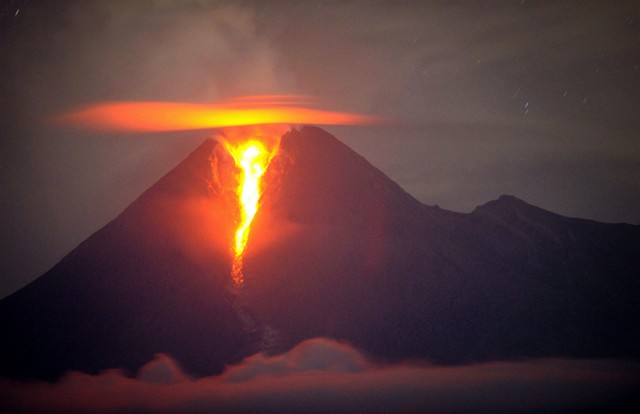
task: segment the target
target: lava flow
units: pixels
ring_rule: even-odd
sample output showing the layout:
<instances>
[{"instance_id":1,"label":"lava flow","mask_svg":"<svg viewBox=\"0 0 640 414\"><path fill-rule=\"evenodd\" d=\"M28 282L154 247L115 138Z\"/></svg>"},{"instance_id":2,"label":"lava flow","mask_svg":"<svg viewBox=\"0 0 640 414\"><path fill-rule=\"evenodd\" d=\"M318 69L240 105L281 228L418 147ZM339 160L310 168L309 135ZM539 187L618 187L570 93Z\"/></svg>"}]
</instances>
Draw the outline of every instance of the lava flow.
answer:
<instances>
[{"instance_id":1,"label":"lava flow","mask_svg":"<svg viewBox=\"0 0 640 414\"><path fill-rule=\"evenodd\" d=\"M278 126L290 124L345 125L366 124L376 122L374 118L355 114L320 110L304 107L311 102L309 97L274 95L242 97L210 105L172 102L109 102L90 105L54 117L55 122L92 130L124 132L152 132L223 128L233 136L229 139L222 134L221 140L226 150L232 157L239 171L236 192L240 214L232 249L234 256L232 268L232 276L236 286L240 286L244 279L242 271L243 256L248 240L251 223L259 208L263 189L262 178L278 149L281 133L277 134L273 132ZM237 126L260 126L252 131ZM261 130L270 130L268 134L254 133Z\"/></svg>"},{"instance_id":2,"label":"lava flow","mask_svg":"<svg viewBox=\"0 0 640 414\"><path fill-rule=\"evenodd\" d=\"M232 267L232 277L237 287L243 284L242 264L243 254L247 244L251 223L259 207L260 198L262 194L262 178L270 162L277 152L278 146L277 144L269 148L262 142L254 138L235 145L223 140L224 146L234 160L236 165L240 170L236 192L238 198L240 210L240 220L235 234L233 250L234 254L234 259Z\"/></svg>"}]
</instances>

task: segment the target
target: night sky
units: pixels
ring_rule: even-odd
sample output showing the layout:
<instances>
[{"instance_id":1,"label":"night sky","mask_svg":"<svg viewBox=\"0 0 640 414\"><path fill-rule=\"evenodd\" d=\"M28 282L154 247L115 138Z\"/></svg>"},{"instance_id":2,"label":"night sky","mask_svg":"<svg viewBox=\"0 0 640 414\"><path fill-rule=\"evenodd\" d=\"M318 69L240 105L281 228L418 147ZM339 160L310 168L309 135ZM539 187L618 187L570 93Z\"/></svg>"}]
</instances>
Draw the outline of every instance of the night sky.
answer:
<instances>
[{"instance_id":1,"label":"night sky","mask_svg":"<svg viewBox=\"0 0 640 414\"><path fill-rule=\"evenodd\" d=\"M114 100L157 100L208 103L239 95L296 94L320 96L323 109L357 112L390 120L381 126L326 128L424 203L464 213L502 194L512 194L528 202L560 214L603 221L640 224L640 3L629 1L412 1L348 2L310 1L221 2L202 0L63 1L3 0L0 4L0 202L0 297L6 296L46 271L79 243L110 220L204 140L211 133L111 134L62 129L46 123L47 117L87 103Z\"/></svg>"}]
</instances>

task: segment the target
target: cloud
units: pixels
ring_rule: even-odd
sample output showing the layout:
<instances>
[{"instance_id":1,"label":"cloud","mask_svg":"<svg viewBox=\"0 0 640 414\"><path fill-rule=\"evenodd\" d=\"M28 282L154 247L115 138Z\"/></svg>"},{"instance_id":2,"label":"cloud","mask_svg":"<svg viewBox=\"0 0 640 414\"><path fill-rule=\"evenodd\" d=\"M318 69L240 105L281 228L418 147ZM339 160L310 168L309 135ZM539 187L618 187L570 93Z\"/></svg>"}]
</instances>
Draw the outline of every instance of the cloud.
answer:
<instances>
[{"instance_id":1,"label":"cloud","mask_svg":"<svg viewBox=\"0 0 640 414\"><path fill-rule=\"evenodd\" d=\"M0 14L0 59L3 68L0 80L3 140L0 151L5 223L0 248L0 269L11 276L0 280L1 295L5 295L47 270L76 245L112 218L203 140L179 133L166 140L153 136L130 137L75 134L42 125L42 118L84 104L110 100L154 100L208 102L235 95L285 93L323 96L322 105L330 109L393 117L413 125L415 129L381 128L344 129L337 137L352 146L422 201L464 212L515 187L519 197L554 208L566 206L559 213L608 221L639 222L635 203L608 209L610 200L629 199L638 186L620 193L608 181L592 184L588 199L565 190L563 174L574 166L565 166L553 178L554 185L536 193L526 190L539 181L537 175L518 175L503 167L500 175L513 180L507 185L496 184L491 167L475 169L473 186L460 173L469 163L484 167L484 160L522 159L521 164L539 162L538 142L543 142L552 156L557 144L571 149L558 158L571 164L574 151L588 151L600 158L600 172L620 153L635 160L638 152L636 104L639 85L637 51L637 1L597 2L542 1L482 2L468 0L408 2L308 2L184 0L74 0L53 2L13 1ZM495 134L482 128L485 124L507 127ZM566 203L553 203L556 194L567 194ZM459 124L470 126L462 137L457 133ZM438 177L429 174L433 164L441 170ZM452 127L434 131L434 123ZM538 125L554 132L538 134ZM449 142L440 148L437 139Z\"/></svg>"},{"instance_id":2,"label":"cloud","mask_svg":"<svg viewBox=\"0 0 640 414\"><path fill-rule=\"evenodd\" d=\"M137 378L141 382L153 384L175 384L183 382L187 380L187 377L182 370L179 364L167 355L163 354L156 354L155 359L143 366L139 371Z\"/></svg>"},{"instance_id":3,"label":"cloud","mask_svg":"<svg viewBox=\"0 0 640 414\"><path fill-rule=\"evenodd\" d=\"M210 103L230 96L283 93L294 93L295 76L282 64L281 47L260 33L255 9L251 4L216 1L121 0L107 1L83 0L58 2L12 2L21 6L20 14L0 15L0 61L3 65L0 80L0 124L4 133L0 151L0 175L7 178L0 189L8 203L3 213L3 236L0 263L1 273L14 275L0 280L1 297L48 269L76 245L113 217L204 140L204 134L174 134L170 140L154 136L104 136L52 128L42 120L84 104L113 100L153 100ZM39 252L26 261L23 254L32 248ZM106 201L95 206L96 197Z\"/></svg>"},{"instance_id":4,"label":"cloud","mask_svg":"<svg viewBox=\"0 0 640 414\"><path fill-rule=\"evenodd\" d=\"M7 412L113 412L227 413L260 412L274 413L303 412L370 412L374 413L403 412L457 413L462 412L549 412L604 411L623 407L639 407L639 363L613 360L583 360L549 359L514 362L495 362L466 366L448 367L414 364L377 365L368 361L350 345L323 338L306 340L288 352L278 356L253 355L218 376L195 379L189 378L170 357L161 354L142 368L136 378L127 378L120 370L110 370L95 376L71 371L55 384L2 382L0 386L0 407Z\"/></svg>"},{"instance_id":5,"label":"cloud","mask_svg":"<svg viewBox=\"0 0 640 414\"><path fill-rule=\"evenodd\" d=\"M303 342L289 352L282 355L270 357L260 353L246 358L241 364L229 368L222 377L225 382L242 382L254 379L264 375L283 376L307 372L349 372L353 373L362 372L368 367L367 362L359 352L347 345L343 345L325 338L319 338Z\"/></svg>"},{"instance_id":6,"label":"cloud","mask_svg":"<svg viewBox=\"0 0 640 414\"><path fill-rule=\"evenodd\" d=\"M73 2L68 6L31 7L21 35L12 39L3 54L16 70L10 72L14 79L11 88L20 89L16 96L31 110L39 108L46 111L59 110L61 106L113 99L175 100L209 102L225 96L282 92L292 85L291 73L279 64L280 58L275 46L258 32L255 11L251 8L229 3L206 1L91 1ZM37 67L41 70L23 71L24 67ZM47 29L36 30L41 25Z\"/></svg>"}]
</instances>

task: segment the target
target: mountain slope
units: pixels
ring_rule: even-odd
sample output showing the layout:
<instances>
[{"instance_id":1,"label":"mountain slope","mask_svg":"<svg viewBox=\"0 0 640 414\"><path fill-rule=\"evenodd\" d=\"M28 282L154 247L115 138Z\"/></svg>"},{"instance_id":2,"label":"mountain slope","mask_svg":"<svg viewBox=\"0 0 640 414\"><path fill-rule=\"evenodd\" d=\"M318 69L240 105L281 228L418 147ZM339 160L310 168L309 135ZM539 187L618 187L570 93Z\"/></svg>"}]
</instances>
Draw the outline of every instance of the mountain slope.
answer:
<instances>
[{"instance_id":1,"label":"mountain slope","mask_svg":"<svg viewBox=\"0 0 640 414\"><path fill-rule=\"evenodd\" d=\"M90 237L39 279L0 303L2 375L53 378L70 369L92 372L111 367L121 367L131 371L148 361L159 351L175 355L190 373L220 372L224 365L245 355L251 342L238 320L227 292L228 271L230 264L226 246L230 220L221 197L213 196L210 189L211 166L210 157L216 144L209 140L146 192L114 220Z\"/></svg>"},{"instance_id":2,"label":"mountain slope","mask_svg":"<svg viewBox=\"0 0 640 414\"><path fill-rule=\"evenodd\" d=\"M327 336L347 340L369 353L385 359L424 358L445 363L542 356L638 357L639 310L640 227L608 224L558 216L506 195L465 215L421 204L361 157L320 128L306 127L283 135L280 151L268 170L263 204L253 223L244 261L245 285L240 290L230 289L230 243L235 215L230 190L223 184L232 162L213 141L204 143L103 229L99 230L38 280L0 303L1 375L52 378L71 368L91 372L117 366L133 371L159 351L173 355L192 375L219 373L223 366L260 349L270 351L285 349L308 337Z\"/></svg>"},{"instance_id":3,"label":"mountain slope","mask_svg":"<svg viewBox=\"0 0 640 414\"><path fill-rule=\"evenodd\" d=\"M246 261L247 300L264 322L280 333L283 348L309 336L327 335L347 339L374 354L390 357L424 357L443 362L455 362L542 355L609 356L637 355L639 309L635 297L640 292L637 270L640 266L640 232L637 226L604 224L558 216L507 196L478 208L471 214L459 214L420 204L380 172L321 129L307 128L283 138L278 185L272 185L252 232L255 242Z\"/></svg>"}]
</instances>

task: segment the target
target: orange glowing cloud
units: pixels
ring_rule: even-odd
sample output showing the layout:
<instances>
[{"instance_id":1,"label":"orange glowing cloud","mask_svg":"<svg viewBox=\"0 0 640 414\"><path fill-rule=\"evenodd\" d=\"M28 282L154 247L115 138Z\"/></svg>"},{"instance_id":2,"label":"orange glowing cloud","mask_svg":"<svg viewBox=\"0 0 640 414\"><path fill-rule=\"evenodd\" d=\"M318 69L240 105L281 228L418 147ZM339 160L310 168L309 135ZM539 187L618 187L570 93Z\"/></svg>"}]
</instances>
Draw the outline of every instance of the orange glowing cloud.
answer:
<instances>
[{"instance_id":1,"label":"orange glowing cloud","mask_svg":"<svg viewBox=\"0 0 640 414\"><path fill-rule=\"evenodd\" d=\"M87 129L120 132L153 132L221 128L237 126L269 124L306 124L329 125L352 125L374 123L376 118L361 115L308 108L311 99L297 96L271 95L269 96L252 96L233 99L214 104L200 104L169 102L108 102L89 105L55 117L55 122Z\"/></svg>"},{"instance_id":2,"label":"orange glowing cloud","mask_svg":"<svg viewBox=\"0 0 640 414\"><path fill-rule=\"evenodd\" d=\"M209 129L221 129L221 135L217 137L234 161L238 171L236 176L237 186L236 191L239 213L232 250L233 254L232 278L238 288L243 282L243 255L248 242L251 223L259 208L263 189L262 179L273 157L277 154L280 138L284 132L283 127L288 124L349 125L375 123L375 118L354 114L308 108L311 98L282 95L240 97L211 105L183 103L157 102L111 102L94 104L54 117L56 122L86 129L119 132L152 132Z\"/></svg>"}]
</instances>

